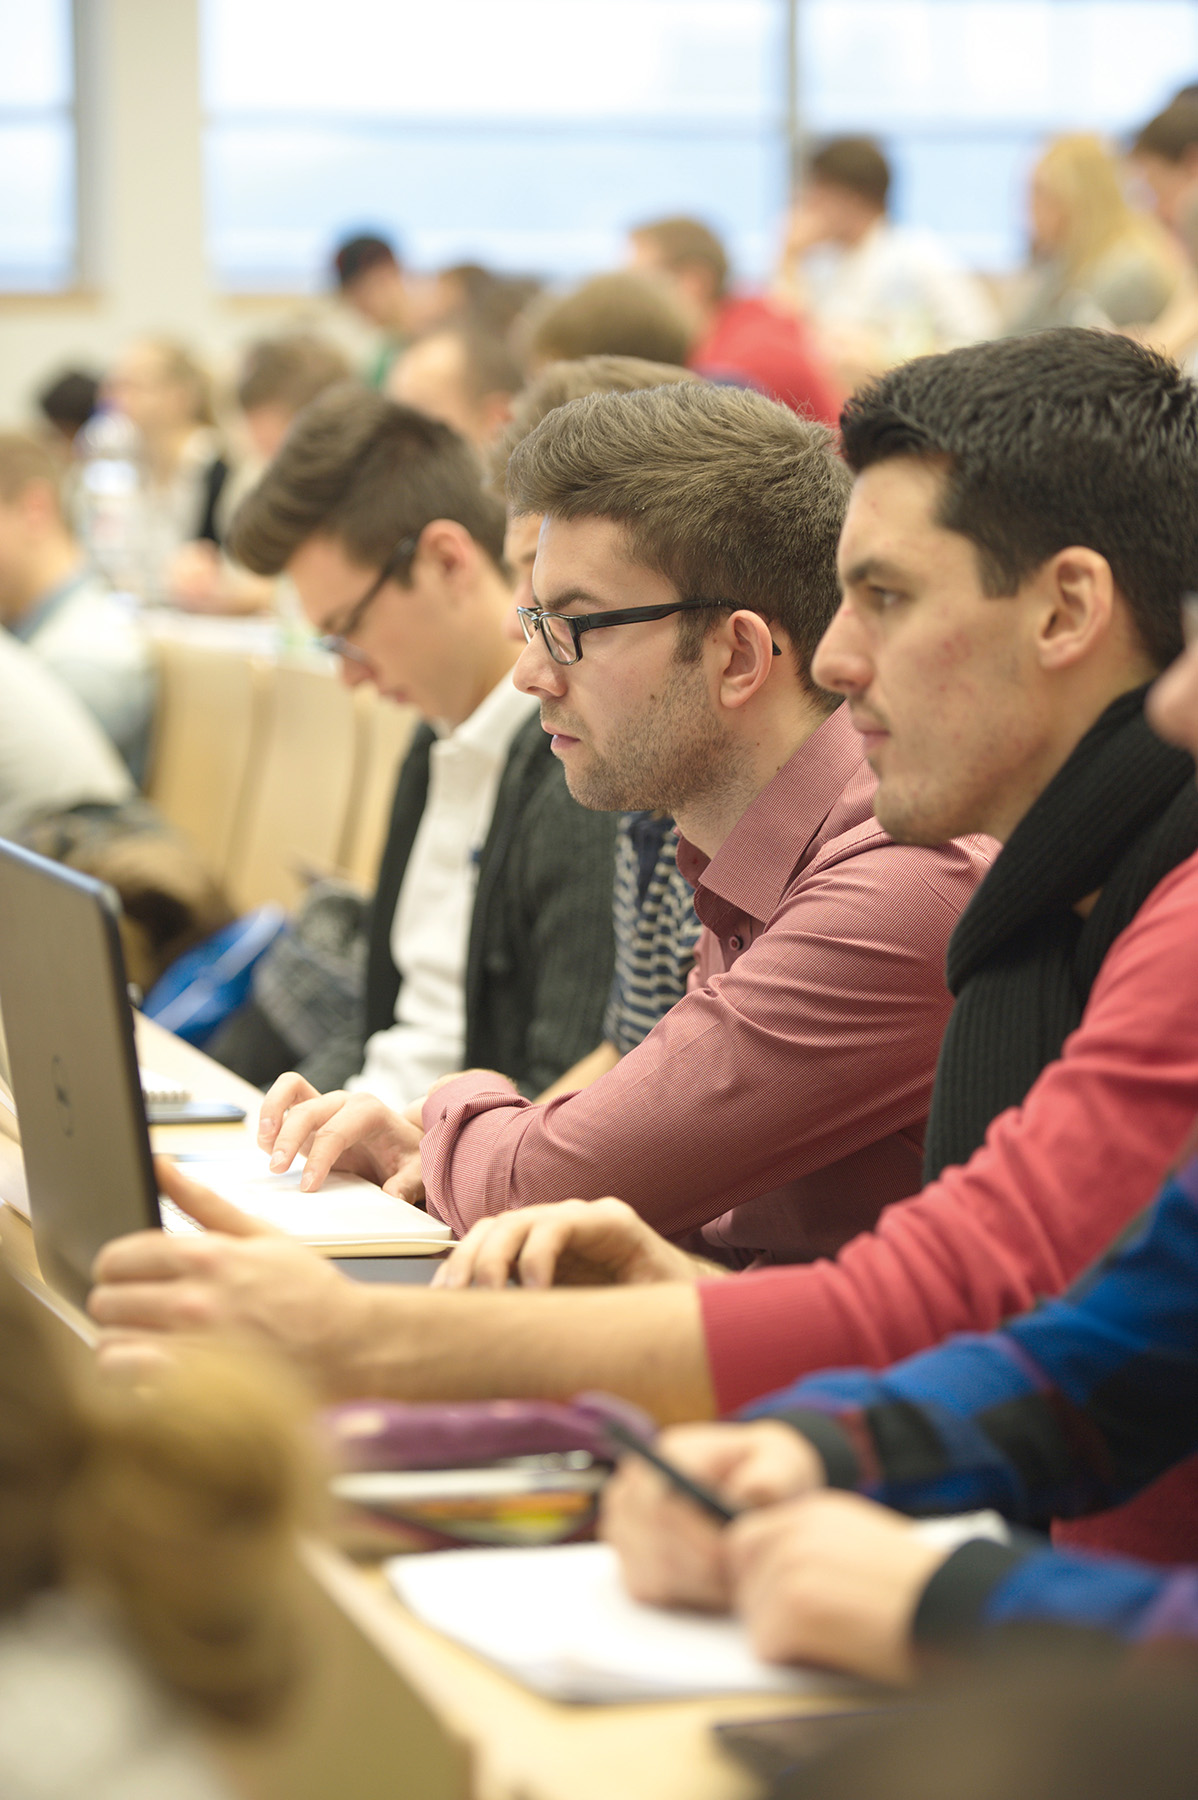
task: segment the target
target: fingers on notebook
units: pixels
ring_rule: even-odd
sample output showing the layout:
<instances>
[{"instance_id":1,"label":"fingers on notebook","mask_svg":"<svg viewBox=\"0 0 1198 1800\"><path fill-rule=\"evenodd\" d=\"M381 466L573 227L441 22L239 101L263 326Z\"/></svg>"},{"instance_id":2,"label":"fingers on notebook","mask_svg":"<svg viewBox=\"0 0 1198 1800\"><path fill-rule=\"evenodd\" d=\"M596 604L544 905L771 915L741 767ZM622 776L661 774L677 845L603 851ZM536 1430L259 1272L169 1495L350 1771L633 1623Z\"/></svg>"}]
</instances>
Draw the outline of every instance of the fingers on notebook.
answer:
<instances>
[{"instance_id":1,"label":"fingers on notebook","mask_svg":"<svg viewBox=\"0 0 1198 1800\"><path fill-rule=\"evenodd\" d=\"M263 1101L258 1120L258 1142L260 1147L267 1150L272 1149L287 1110L305 1101L319 1097L319 1091L301 1076L292 1071L283 1074L272 1084Z\"/></svg>"}]
</instances>

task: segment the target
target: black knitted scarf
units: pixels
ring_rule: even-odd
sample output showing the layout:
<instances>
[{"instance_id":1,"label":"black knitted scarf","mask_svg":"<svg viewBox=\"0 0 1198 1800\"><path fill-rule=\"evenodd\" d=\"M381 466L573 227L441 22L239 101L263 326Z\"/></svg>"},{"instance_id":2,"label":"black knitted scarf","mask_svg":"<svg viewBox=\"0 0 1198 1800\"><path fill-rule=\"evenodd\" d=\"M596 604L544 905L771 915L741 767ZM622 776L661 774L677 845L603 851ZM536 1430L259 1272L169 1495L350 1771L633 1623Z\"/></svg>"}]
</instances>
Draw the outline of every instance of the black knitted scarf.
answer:
<instances>
[{"instance_id":1,"label":"black knitted scarf","mask_svg":"<svg viewBox=\"0 0 1198 1800\"><path fill-rule=\"evenodd\" d=\"M947 954L947 982L956 999L941 1047L925 1144L925 1180L970 1157L997 1114L1022 1100L1046 1064L1057 1057L1067 1036L1079 1023L1093 982L1111 944L1165 875L1198 848L1198 796L1191 757L1156 738L1142 716L1146 687L1118 698L1093 725L1013 833L952 933ZM1072 908L1099 889L1099 899L1084 921Z\"/></svg>"}]
</instances>

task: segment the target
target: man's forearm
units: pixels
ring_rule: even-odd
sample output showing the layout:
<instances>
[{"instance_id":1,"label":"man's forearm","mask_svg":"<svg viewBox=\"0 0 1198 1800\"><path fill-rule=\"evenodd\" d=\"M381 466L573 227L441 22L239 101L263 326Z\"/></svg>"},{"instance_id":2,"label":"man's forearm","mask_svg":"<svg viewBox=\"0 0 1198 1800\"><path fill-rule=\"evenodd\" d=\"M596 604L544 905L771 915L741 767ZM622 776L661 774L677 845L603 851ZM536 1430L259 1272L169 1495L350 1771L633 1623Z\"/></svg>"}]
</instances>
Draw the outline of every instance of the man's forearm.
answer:
<instances>
[{"instance_id":1,"label":"man's forearm","mask_svg":"<svg viewBox=\"0 0 1198 1800\"><path fill-rule=\"evenodd\" d=\"M353 1323L335 1367L326 1364L329 1382L339 1398L373 1396L412 1400L535 1397L563 1400L590 1387L610 1390L638 1403L662 1423L711 1418L715 1411L696 1290L685 1283L625 1290L445 1293L368 1285L356 1290Z\"/></svg>"}]
</instances>

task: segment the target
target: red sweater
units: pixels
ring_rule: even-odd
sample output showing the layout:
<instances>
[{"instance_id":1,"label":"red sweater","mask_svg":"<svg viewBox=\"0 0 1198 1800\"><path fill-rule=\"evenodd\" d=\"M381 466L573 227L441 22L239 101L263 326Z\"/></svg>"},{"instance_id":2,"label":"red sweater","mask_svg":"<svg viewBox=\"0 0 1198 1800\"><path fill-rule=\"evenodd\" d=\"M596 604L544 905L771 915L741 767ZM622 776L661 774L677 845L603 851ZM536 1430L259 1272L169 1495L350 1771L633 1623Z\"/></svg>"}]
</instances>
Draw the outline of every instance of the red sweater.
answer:
<instances>
[{"instance_id":1,"label":"red sweater","mask_svg":"<svg viewBox=\"0 0 1198 1800\"><path fill-rule=\"evenodd\" d=\"M831 425L837 424L840 405L833 382L807 329L796 316L759 297L741 296L722 301L715 323L692 351L690 365L695 372L713 378L746 379L772 398L794 409Z\"/></svg>"},{"instance_id":2,"label":"red sweater","mask_svg":"<svg viewBox=\"0 0 1198 1800\"><path fill-rule=\"evenodd\" d=\"M720 1408L727 1412L816 1368L857 1364L881 1367L963 1330L989 1330L1063 1288L1089 1265L1151 1200L1198 1114L1198 862L1195 854L1161 882L1106 955L1080 1025L1019 1106L1000 1115L967 1165L950 1168L918 1196L887 1208L874 1231L859 1235L831 1261L702 1283L700 1296L714 1386ZM1068 1529L1070 1539L1165 1560L1198 1559L1198 1469L1187 1463L1127 1506Z\"/></svg>"}]
</instances>

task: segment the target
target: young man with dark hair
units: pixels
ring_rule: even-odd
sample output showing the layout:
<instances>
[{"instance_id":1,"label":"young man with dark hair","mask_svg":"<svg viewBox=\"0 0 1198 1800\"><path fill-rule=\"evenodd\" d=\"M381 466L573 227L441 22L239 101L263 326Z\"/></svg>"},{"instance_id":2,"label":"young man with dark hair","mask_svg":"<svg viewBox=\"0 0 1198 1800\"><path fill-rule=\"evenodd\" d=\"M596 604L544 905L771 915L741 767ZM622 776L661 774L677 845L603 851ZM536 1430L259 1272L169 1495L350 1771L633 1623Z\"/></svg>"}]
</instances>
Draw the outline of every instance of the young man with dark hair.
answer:
<instances>
[{"instance_id":1,"label":"young man with dark hair","mask_svg":"<svg viewBox=\"0 0 1198 1800\"><path fill-rule=\"evenodd\" d=\"M504 629L512 598L502 570L503 507L484 487L478 457L449 427L349 383L323 393L298 419L277 457L234 518L233 552L255 573L290 573L308 618L338 655L347 683L373 682L385 696L414 705L423 717L400 773L372 917L366 985L365 1032L346 1047L342 1080L362 1069L361 1086L404 1106L445 1073L481 1061L504 1070L529 1095L538 1092L595 1043L611 974L611 897L614 821L576 806L540 732L532 703L510 683L516 649ZM256 1019L251 1042L222 1048L225 1059L265 1081L295 1060L290 1048Z\"/></svg>"},{"instance_id":2,"label":"young man with dark hair","mask_svg":"<svg viewBox=\"0 0 1198 1800\"><path fill-rule=\"evenodd\" d=\"M1126 1501L1198 1448L1198 1132L1191 1132L1186 1152L1149 1213L1103 1263L1067 1294L989 1336L963 1336L878 1374L846 1368L811 1377L749 1409L756 1425L685 1428L667 1438L666 1450L697 1478L718 1482L729 1505L749 1498L756 1514L728 1534L713 1534L696 1513L631 1471L609 1495L608 1532L623 1546L629 1582L642 1598L720 1607L734 1600L762 1653L774 1660L811 1660L887 1680L907 1680L921 1650L962 1652L1004 1625L1065 1625L1105 1630L1140 1648L1198 1642L1198 1544L1185 1547L1190 1566L1171 1569L1049 1547L1042 1538L996 1530L973 1510L990 1506L1020 1526L1044 1529L1054 1515L1076 1517ZM1190 647L1151 692L1147 715L1164 738L1198 753L1198 607L1191 599ZM930 1540L876 1501L908 1514L968 1512Z\"/></svg>"},{"instance_id":3,"label":"young man with dark hair","mask_svg":"<svg viewBox=\"0 0 1198 1800\"><path fill-rule=\"evenodd\" d=\"M382 334L382 342L364 375L369 386L381 390L392 362L405 345L411 330L410 299L402 261L393 243L376 234L360 234L340 242L332 258L332 274L342 300L369 325Z\"/></svg>"},{"instance_id":4,"label":"young man with dark hair","mask_svg":"<svg viewBox=\"0 0 1198 1800\"><path fill-rule=\"evenodd\" d=\"M620 1193L663 1230L734 1265L811 1257L834 1249L919 1181L925 1100L948 1005L941 963L949 932L989 859L977 843L907 851L884 838L871 819L872 786L848 718L810 679L810 658L837 601L833 559L849 481L829 431L745 390L689 383L624 394L595 394L550 413L513 453L507 482L513 511L544 515L518 685L541 702L541 719L574 797L595 810L661 808L678 821L680 862L705 928L690 991L620 1063L588 1088L534 1108L486 1069L457 1078L425 1101L423 1174L429 1207L462 1231L478 1217L552 1197ZM317 1130L305 1177L316 1186L343 1144L420 1128L389 1116L376 1102L324 1095L284 1077L265 1099L260 1132L286 1167L296 1145ZM396 1178L399 1166L385 1152L377 1176Z\"/></svg>"},{"instance_id":5,"label":"young man with dark hair","mask_svg":"<svg viewBox=\"0 0 1198 1800\"><path fill-rule=\"evenodd\" d=\"M731 268L722 241L701 221L675 216L636 226L629 232L632 266L665 278L694 319L698 336L690 351L689 367L713 379L749 384L800 413L835 424L839 404L819 351L796 314L759 296L730 292Z\"/></svg>"},{"instance_id":6,"label":"young man with dark hair","mask_svg":"<svg viewBox=\"0 0 1198 1800\"><path fill-rule=\"evenodd\" d=\"M777 283L778 294L805 311L820 325L830 347L854 372L875 370L924 351L948 347L991 336L998 328L997 313L978 282L958 267L943 245L928 233L896 224L888 214L891 170L879 146L869 138L834 138L817 147L808 158L790 217Z\"/></svg>"}]
</instances>

